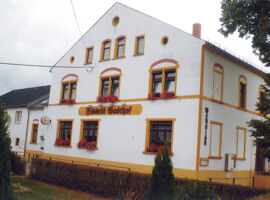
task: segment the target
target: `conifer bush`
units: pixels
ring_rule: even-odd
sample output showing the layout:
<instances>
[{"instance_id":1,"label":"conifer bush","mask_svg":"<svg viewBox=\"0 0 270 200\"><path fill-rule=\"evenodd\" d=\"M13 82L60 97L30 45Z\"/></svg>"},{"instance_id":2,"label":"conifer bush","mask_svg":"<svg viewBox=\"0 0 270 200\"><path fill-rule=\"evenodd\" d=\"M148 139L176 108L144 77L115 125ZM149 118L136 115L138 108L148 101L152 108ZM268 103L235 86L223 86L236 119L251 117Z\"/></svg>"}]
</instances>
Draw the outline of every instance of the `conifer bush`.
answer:
<instances>
[{"instance_id":1,"label":"conifer bush","mask_svg":"<svg viewBox=\"0 0 270 200\"><path fill-rule=\"evenodd\" d=\"M171 159L169 155L169 150L167 145L166 144L165 148L161 149L158 153L155 159L155 165L153 169L151 178L149 194L148 195L148 200L169 200L173 199L175 183L175 178L173 172L173 165Z\"/></svg>"},{"instance_id":2,"label":"conifer bush","mask_svg":"<svg viewBox=\"0 0 270 200\"><path fill-rule=\"evenodd\" d=\"M11 148L10 143L11 145L11 141L9 137L8 130L8 117L2 104L0 102L0 200L11 200L12 198L12 190L10 182L10 174L11 166L10 162Z\"/></svg>"}]
</instances>

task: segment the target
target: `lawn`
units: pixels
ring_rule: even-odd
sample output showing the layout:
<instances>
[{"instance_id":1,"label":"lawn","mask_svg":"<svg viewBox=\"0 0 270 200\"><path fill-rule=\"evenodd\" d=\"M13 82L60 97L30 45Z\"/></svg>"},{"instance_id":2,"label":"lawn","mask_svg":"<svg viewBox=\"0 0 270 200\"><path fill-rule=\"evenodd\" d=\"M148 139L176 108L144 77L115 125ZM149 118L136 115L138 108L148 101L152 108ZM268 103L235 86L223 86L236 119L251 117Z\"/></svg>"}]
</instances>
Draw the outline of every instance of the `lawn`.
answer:
<instances>
[{"instance_id":1,"label":"lawn","mask_svg":"<svg viewBox=\"0 0 270 200\"><path fill-rule=\"evenodd\" d=\"M20 177L12 177L13 194L15 198L15 200L105 200L104 198L94 197L94 196L79 192L74 191L59 187L46 184L29 179Z\"/></svg>"}]
</instances>

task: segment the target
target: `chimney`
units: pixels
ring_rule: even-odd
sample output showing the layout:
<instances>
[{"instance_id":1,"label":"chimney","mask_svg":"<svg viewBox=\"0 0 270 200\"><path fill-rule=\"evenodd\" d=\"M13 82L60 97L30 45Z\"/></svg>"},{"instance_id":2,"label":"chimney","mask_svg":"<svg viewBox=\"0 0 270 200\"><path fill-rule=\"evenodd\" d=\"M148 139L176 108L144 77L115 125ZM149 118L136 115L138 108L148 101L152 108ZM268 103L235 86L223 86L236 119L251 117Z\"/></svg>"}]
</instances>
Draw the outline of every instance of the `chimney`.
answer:
<instances>
[{"instance_id":1,"label":"chimney","mask_svg":"<svg viewBox=\"0 0 270 200\"><path fill-rule=\"evenodd\" d=\"M202 24L196 23L194 24L193 25L193 35L192 33L193 36L198 38L201 39L201 25Z\"/></svg>"}]
</instances>

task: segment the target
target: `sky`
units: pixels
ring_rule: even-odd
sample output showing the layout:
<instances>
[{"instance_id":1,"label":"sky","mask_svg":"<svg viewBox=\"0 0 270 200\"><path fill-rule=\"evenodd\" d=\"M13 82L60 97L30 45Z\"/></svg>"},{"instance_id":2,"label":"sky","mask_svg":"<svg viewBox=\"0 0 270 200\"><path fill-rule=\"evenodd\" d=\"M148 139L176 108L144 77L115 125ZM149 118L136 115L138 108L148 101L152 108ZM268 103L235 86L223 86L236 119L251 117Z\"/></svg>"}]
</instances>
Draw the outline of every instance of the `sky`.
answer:
<instances>
[{"instance_id":1,"label":"sky","mask_svg":"<svg viewBox=\"0 0 270 200\"><path fill-rule=\"evenodd\" d=\"M5 62L44 65L54 65L70 48L81 37L76 23L71 4L71 0L0 0L0 62ZM253 54L250 40L240 38L235 34L226 38L219 33L221 12L221 0L161 0L120 0L119 2L149 15L189 33L192 33L192 25L199 22L202 26L202 39L207 40L218 45L237 56L265 71L270 71L259 61L257 56ZM44 69L38 68L21 66L17 67L4 65L0 65L0 95L15 89L40 86L50 84L51 76L48 68ZM112 0L72 0L82 35L116 2Z\"/></svg>"}]
</instances>

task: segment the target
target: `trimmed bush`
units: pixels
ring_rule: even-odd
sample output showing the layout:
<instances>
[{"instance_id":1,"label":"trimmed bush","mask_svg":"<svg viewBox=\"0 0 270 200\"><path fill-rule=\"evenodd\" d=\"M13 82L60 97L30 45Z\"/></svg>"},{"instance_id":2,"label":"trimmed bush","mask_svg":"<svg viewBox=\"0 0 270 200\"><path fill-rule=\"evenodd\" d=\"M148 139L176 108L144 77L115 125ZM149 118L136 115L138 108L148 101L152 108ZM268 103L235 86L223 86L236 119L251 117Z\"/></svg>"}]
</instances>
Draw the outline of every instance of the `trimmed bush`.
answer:
<instances>
[{"instance_id":1,"label":"trimmed bush","mask_svg":"<svg viewBox=\"0 0 270 200\"><path fill-rule=\"evenodd\" d=\"M73 189L91 193L106 197L125 200L142 200L146 199L148 191L150 187L150 175L135 173L136 172L118 171L109 169L93 167L62 162L47 160L39 158L33 158L31 163L30 176L34 179L61 186ZM259 195L269 193L269 190L257 189L247 187L225 184L213 183L202 181L183 179L176 179L175 184L177 188L175 194L175 200L180 200L207 199L211 200L218 199L218 195L221 199L230 200L244 200Z\"/></svg>"}]
</instances>

